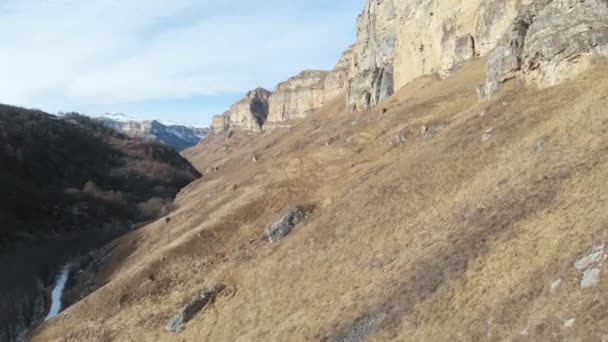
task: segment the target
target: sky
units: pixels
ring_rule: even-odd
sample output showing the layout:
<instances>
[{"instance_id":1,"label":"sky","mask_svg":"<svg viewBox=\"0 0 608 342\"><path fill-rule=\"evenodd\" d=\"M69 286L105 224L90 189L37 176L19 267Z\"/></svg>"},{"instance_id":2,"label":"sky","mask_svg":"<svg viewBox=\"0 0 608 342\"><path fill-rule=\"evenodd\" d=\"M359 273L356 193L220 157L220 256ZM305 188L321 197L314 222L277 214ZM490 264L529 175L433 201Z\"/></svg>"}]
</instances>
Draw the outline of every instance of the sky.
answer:
<instances>
[{"instance_id":1,"label":"sky","mask_svg":"<svg viewBox=\"0 0 608 342\"><path fill-rule=\"evenodd\" d=\"M306 69L331 69L347 46L355 42L356 20L366 0L12 0L0 0L0 103L40 109L51 113L76 111L90 115L121 112L136 118L165 120L191 125L209 125L212 116L223 112L249 90L259 86L272 90L276 84Z\"/></svg>"}]
</instances>

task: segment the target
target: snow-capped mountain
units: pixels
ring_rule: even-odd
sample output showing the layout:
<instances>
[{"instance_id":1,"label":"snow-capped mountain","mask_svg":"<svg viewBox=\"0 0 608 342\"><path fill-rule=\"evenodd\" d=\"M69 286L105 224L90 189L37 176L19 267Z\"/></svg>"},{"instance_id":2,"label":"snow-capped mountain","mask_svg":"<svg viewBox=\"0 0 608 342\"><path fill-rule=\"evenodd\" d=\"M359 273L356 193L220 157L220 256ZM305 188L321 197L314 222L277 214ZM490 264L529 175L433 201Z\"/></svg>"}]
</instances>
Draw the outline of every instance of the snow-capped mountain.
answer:
<instances>
[{"instance_id":1,"label":"snow-capped mountain","mask_svg":"<svg viewBox=\"0 0 608 342\"><path fill-rule=\"evenodd\" d=\"M154 140L170 145L178 151L182 151L197 144L209 135L209 128L200 126L190 126L180 125L172 122L156 120L141 120L133 118L121 113L109 113L95 118L105 125L118 131L133 137L137 137L145 139Z\"/></svg>"}]
</instances>

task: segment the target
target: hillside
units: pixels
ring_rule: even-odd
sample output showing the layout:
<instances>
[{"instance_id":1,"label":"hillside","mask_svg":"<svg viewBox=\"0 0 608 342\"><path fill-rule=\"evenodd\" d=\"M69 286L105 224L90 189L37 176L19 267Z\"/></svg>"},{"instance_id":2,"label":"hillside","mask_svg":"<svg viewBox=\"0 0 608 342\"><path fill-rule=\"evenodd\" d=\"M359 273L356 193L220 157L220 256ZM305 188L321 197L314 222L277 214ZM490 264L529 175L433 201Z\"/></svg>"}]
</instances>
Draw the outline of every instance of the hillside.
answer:
<instances>
[{"instance_id":1,"label":"hillside","mask_svg":"<svg viewBox=\"0 0 608 342\"><path fill-rule=\"evenodd\" d=\"M168 216L124 235L101 250L111 254L92 276L95 291L31 333L31 341L599 341L608 338L606 225L608 125L605 109L608 105L608 3L604 0L454 0L368 0L357 22L357 42L345 52L333 71L307 70L278 85L273 92L258 87L213 121L211 137L181 153L205 176L183 189L176 198L177 209Z\"/></svg>"},{"instance_id":2,"label":"hillside","mask_svg":"<svg viewBox=\"0 0 608 342\"><path fill-rule=\"evenodd\" d=\"M56 270L70 259L100 247L131 228L135 223L156 218L171 208L173 199L179 190L200 176L190 164L170 147L150 142L134 140L84 116L70 114L60 118L42 112L15 107L0 105L0 221L0 257L5 275L0 283L0 302L3 308L0 318L0 340L5 340L21 331L34 318L43 288L52 284Z\"/></svg>"},{"instance_id":3,"label":"hillside","mask_svg":"<svg viewBox=\"0 0 608 342\"><path fill-rule=\"evenodd\" d=\"M131 137L136 138L159 142L170 146L179 152L196 145L209 134L209 128L187 126L155 120L139 120L131 118L123 114L117 113L94 118L110 128L114 129Z\"/></svg>"},{"instance_id":4,"label":"hillside","mask_svg":"<svg viewBox=\"0 0 608 342\"><path fill-rule=\"evenodd\" d=\"M244 133L214 136L187 154L199 169L211 167L216 171L188 187L177 199L179 207L168 224L161 220L118 240L123 249L137 241L137 247L111 262L109 283L38 331L32 341L80 340L119 341L219 341L378 340L438 341L447 340L596 340L607 334L604 299L608 285L603 279L593 288L580 288L584 270L576 270L574 263L605 245L607 237L604 227L607 176L605 171L608 122L605 117L608 64L599 61L590 72L560 86L541 90L510 82L487 102L478 102L475 86L484 80L484 60L473 62L446 79L420 78L400 90L379 109L352 114L340 98L292 127L252 137ZM179 308L199 293L220 283L228 286L210 307L196 316L178 336L165 331L166 324ZM308 207L307 219L281 242L268 243L264 231L288 206Z\"/></svg>"}]
</instances>

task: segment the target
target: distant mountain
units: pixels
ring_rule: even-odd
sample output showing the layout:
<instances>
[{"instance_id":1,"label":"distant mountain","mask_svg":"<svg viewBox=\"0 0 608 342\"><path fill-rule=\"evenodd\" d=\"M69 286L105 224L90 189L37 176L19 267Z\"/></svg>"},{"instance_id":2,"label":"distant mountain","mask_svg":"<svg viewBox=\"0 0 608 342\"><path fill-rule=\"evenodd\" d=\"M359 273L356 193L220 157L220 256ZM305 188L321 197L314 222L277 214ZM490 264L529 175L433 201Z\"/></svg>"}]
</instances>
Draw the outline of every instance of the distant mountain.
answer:
<instances>
[{"instance_id":1,"label":"distant mountain","mask_svg":"<svg viewBox=\"0 0 608 342\"><path fill-rule=\"evenodd\" d=\"M133 137L157 141L171 146L178 151L182 151L188 148L196 145L209 134L209 128L200 126L190 126L180 125L172 122L155 120L140 120L133 118L121 113L111 113L95 118L100 121L106 126Z\"/></svg>"}]
</instances>

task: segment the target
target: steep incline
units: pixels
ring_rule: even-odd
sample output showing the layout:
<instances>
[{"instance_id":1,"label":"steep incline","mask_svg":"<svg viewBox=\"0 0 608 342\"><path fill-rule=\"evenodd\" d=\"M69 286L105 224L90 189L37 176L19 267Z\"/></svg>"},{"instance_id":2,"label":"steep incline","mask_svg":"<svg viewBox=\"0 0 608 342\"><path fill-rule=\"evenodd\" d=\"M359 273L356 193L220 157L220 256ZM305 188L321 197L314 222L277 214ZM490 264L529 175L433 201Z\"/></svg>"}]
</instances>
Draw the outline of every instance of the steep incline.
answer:
<instances>
[{"instance_id":1,"label":"steep incline","mask_svg":"<svg viewBox=\"0 0 608 342\"><path fill-rule=\"evenodd\" d=\"M211 168L212 172L182 191L170 222L158 221L117 241L128 255L114 258L105 286L37 331L32 341L80 340L145 341L224 341L385 340L428 341L459 340L599 340L608 333L605 268L601 263L608 238L606 230L608 195L608 121L604 110L608 105L608 65L603 61L570 82L540 91L510 82L485 102L478 103L476 86L484 80L485 60L467 65L443 81L429 78L417 79L388 99L382 109L349 114L345 99L337 99L295 126L252 137L241 133L213 137L189 155L199 169ZM164 327L183 305L217 284L227 285L209 306L193 317L180 334L169 333ZM301 206L307 218L282 241L269 243L264 230L290 206Z\"/></svg>"}]
</instances>

